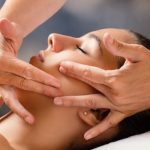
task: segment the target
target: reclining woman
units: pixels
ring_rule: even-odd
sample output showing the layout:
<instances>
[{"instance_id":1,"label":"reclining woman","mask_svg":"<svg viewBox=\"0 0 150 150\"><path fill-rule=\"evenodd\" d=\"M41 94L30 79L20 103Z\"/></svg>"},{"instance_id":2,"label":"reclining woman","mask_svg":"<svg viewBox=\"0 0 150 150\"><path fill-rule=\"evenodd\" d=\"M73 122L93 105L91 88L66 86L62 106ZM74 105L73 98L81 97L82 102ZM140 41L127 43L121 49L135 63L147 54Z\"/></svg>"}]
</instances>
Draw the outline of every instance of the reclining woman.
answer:
<instances>
[{"instance_id":1,"label":"reclining woman","mask_svg":"<svg viewBox=\"0 0 150 150\"><path fill-rule=\"evenodd\" d=\"M16 114L12 113L2 119L0 124L1 144L1 148L10 147L6 149L25 150L88 150L109 142L144 132L149 131L150 127L150 114L149 110L140 113L130 117L121 122L119 125L110 129L96 138L86 141L83 136L84 132L104 119L109 112L109 110L103 108L98 110L93 110L86 108L79 108L81 107L72 108L58 107L53 104L53 98L49 99L49 97L26 91L15 89L18 98L26 109L28 109L35 117L35 123L32 125L27 124L20 118ZM139 44L143 44L145 47L150 48L150 40L136 33L122 29L103 29L89 33L79 38L72 37L56 34L51 34L48 39L48 48L40 52L38 56L33 56L30 61L31 64L58 78L61 82L62 86L61 88L64 95L72 95L97 94L96 90L82 82L69 77L67 77L60 73L58 69L62 60L69 60L89 65L106 69L112 69L119 68L124 63L124 59L114 56L108 52L101 41L106 32L112 35L116 39L126 43Z\"/></svg>"}]
</instances>

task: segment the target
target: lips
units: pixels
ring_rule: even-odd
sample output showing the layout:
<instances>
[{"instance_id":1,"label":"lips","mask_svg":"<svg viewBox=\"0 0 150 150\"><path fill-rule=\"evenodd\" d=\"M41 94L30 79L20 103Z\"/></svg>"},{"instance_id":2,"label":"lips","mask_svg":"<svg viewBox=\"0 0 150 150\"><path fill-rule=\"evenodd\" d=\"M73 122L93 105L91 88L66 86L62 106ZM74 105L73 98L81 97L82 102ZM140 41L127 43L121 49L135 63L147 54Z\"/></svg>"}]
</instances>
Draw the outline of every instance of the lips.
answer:
<instances>
[{"instance_id":1,"label":"lips","mask_svg":"<svg viewBox=\"0 0 150 150\"><path fill-rule=\"evenodd\" d=\"M43 63L44 61L44 55L43 51L40 51L38 55L37 56L39 60Z\"/></svg>"}]
</instances>

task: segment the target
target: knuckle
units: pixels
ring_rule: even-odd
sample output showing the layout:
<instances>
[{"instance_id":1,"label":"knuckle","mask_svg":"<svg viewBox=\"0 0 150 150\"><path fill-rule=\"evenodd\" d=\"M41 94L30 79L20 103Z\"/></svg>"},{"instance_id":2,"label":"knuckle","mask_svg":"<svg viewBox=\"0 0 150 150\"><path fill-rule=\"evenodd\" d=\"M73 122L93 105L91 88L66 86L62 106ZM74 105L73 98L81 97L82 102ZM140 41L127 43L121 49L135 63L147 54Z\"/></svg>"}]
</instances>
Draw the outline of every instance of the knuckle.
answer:
<instances>
[{"instance_id":1,"label":"knuckle","mask_svg":"<svg viewBox=\"0 0 150 150\"><path fill-rule=\"evenodd\" d=\"M116 123L113 119L109 119L111 120L108 120L108 125L109 127L113 127L117 124Z\"/></svg>"},{"instance_id":2,"label":"knuckle","mask_svg":"<svg viewBox=\"0 0 150 150\"><path fill-rule=\"evenodd\" d=\"M63 98L63 102L65 106L74 106L74 102L72 100L64 99Z\"/></svg>"},{"instance_id":3,"label":"knuckle","mask_svg":"<svg viewBox=\"0 0 150 150\"><path fill-rule=\"evenodd\" d=\"M92 73L90 68L88 67L86 67L83 71L83 75L86 77L92 77Z\"/></svg>"},{"instance_id":4,"label":"knuckle","mask_svg":"<svg viewBox=\"0 0 150 150\"><path fill-rule=\"evenodd\" d=\"M87 99L85 102L85 105L90 108L96 109L97 107L95 100L93 98L89 98L91 99Z\"/></svg>"},{"instance_id":5,"label":"knuckle","mask_svg":"<svg viewBox=\"0 0 150 150\"><path fill-rule=\"evenodd\" d=\"M124 72L120 70L118 71L117 71L110 73L107 74L106 81L105 82L114 90L119 91L124 88L126 88L127 84L128 83L125 83L129 81L126 81L126 72Z\"/></svg>"},{"instance_id":6,"label":"knuckle","mask_svg":"<svg viewBox=\"0 0 150 150\"><path fill-rule=\"evenodd\" d=\"M67 64L69 68L68 71L71 70L73 72L77 71L76 70L76 68L74 64L72 63L73 64L69 63Z\"/></svg>"},{"instance_id":7,"label":"knuckle","mask_svg":"<svg viewBox=\"0 0 150 150\"><path fill-rule=\"evenodd\" d=\"M30 90L35 92L49 96L50 96L52 90L47 86L45 85L39 84L41 83L28 82L29 83L25 83L26 87L30 88Z\"/></svg>"},{"instance_id":8,"label":"knuckle","mask_svg":"<svg viewBox=\"0 0 150 150\"><path fill-rule=\"evenodd\" d=\"M19 88L24 89L26 89L25 79L23 78L21 79L20 79L19 83L18 87L19 85Z\"/></svg>"},{"instance_id":9,"label":"knuckle","mask_svg":"<svg viewBox=\"0 0 150 150\"><path fill-rule=\"evenodd\" d=\"M106 73L105 82L112 87L115 87L117 85L118 81L120 78L120 73L117 71L107 71Z\"/></svg>"},{"instance_id":10,"label":"knuckle","mask_svg":"<svg viewBox=\"0 0 150 150\"><path fill-rule=\"evenodd\" d=\"M21 73L25 78L30 79L31 79L31 75L32 69L31 70L30 66L25 66L27 67L24 67Z\"/></svg>"},{"instance_id":11,"label":"knuckle","mask_svg":"<svg viewBox=\"0 0 150 150\"><path fill-rule=\"evenodd\" d=\"M16 111L16 114L23 118L24 120L26 116L27 118L27 112L23 106L23 109L18 111Z\"/></svg>"},{"instance_id":12,"label":"knuckle","mask_svg":"<svg viewBox=\"0 0 150 150\"><path fill-rule=\"evenodd\" d=\"M37 92L48 96L52 96L51 95L50 89L49 91L47 88L39 88L41 89L37 90Z\"/></svg>"}]
</instances>

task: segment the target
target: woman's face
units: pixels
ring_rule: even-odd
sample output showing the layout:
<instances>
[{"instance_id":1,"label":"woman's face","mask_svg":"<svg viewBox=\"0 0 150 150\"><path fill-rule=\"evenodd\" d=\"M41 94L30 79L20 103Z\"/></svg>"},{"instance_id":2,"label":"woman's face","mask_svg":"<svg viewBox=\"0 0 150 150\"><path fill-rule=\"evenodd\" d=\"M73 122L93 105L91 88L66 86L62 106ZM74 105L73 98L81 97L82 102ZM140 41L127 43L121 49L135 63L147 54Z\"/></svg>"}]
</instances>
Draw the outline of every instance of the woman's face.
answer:
<instances>
[{"instance_id":1,"label":"woman's face","mask_svg":"<svg viewBox=\"0 0 150 150\"><path fill-rule=\"evenodd\" d=\"M73 61L79 63L93 66L105 69L114 69L118 67L117 57L109 53L103 45L102 40L104 33L109 33L115 38L121 41L129 43L134 43L135 39L133 35L126 30L112 29L104 29L89 33L79 38L69 37L71 36L66 36L58 34L51 34L48 39L48 45L47 49L40 52L38 56L33 56L30 61L31 64L52 75L59 79L61 83L64 95L84 95L98 92L91 87L84 83L78 80L66 76L59 72L59 67L61 62L65 60ZM44 114L50 116L49 123L46 119L44 128L50 131L49 127L51 126L52 130L57 132L59 131L59 137L61 134L59 128L63 128L65 133L61 133L63 138L66 133L73 135L76 134L81 135L83 139L83 133L89 128L89 124L82 122L77 115L81 108L70 108L58 107L53 104L49 106L49 100L45 101L40 99L37 103L37 98L32 98L35 99L36 107L41 110L43 108L46 113ZM102 135L97 139L99 142L106 139L110 137L116 133L116 130L112 130ZM52 127L51 121L55 125ZM70 126L70 122L72 122L71 128ZM29 96L27 93L27 100ZM33 103L32 107L35 105ZM42 111L37 111L40 112Z\"/></svg>"},{"instance_id":2,"label":"woman's face","mask_svg":"<svg viewBox=\"0 0 150 150\"><path fill-rule=\"evenodd\" d=\"M30 63L35 66L58 78L61 81L62 85L62 89L65 95L78 95L92 93L94 92L93 89L79 81L76 80L65 76L59 72L59 66L62 61L67 60L98 67L106 69L112 69L117 68L117 58L111 54L107 51L102 43L102 40L104 33L108 32L109 33L118 40L129 43L133 43L133 39L132 34L128 33L126 30L112 29L103 29L101 30L95 31L87 34L79 38L76 38L68 36L57 34L50 34L49 38L48 39L48 47L46 50L42 50L39 54L38 56L35 56L31 58Z\"/></svg>"}]
</instances>

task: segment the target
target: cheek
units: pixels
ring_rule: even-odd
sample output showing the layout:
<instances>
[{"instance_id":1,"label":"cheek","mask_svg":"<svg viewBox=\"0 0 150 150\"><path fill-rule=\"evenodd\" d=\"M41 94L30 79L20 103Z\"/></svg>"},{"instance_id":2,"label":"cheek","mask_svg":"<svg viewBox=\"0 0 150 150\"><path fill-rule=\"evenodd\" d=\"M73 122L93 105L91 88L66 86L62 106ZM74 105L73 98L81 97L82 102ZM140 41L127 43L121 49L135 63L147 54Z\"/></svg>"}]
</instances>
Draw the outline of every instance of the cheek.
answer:
<instances>
[{"instance_id":1,"label":"cheek","mask_svg":"<svg viewBox=\"0 0 150 150\"><path fill-rule=\"evenodd\" d=\"M43 70L50 74L54 76L58 79L60 80L62 87L62 91L63 91L65 95L77 95L86 94L95 93L96 91L92 88L86 84L80 81L64 75L63 74L59 72L59 67L61 62L65 60L68 60L85 64L87 64L87 62L92 62L83 56L85 55L75 53L71 52L73 53L61 52L63 53L58 53L50 55L46 57L45 62L43 66Z\"/></svg>"},{"instance_id":2,"label":"cheek","mask_svg":"<svg viewBox=\"0 0 150 150\"><path fill-rule=\"evenodd\" d=\"M59 75L61 76L57 76L60 81L61 81L62 89L63 93L66 95L84 95L96 93L96 90L95 90L91 87L84 83L78 80L74 79L70 77L67 77L61 74Z\"/></svg>"},{"instance_id":3,"label":"cheek","mask_svg":"<svg viewBox=\"0 0 150 150\"><path fill-rule=\"evenodd\" d=\"M45 57L45 59L44 63L41 63L35 60L36 59L31 59L30 63L35 66L48 73L49 74L53 75L55 77L60 80L62 87L62 91L63 91L65 95L77 95L86 94L95 93L96 91L92 88L86 84L80 81L64 75L63 74L59 72L59 66L62 61L67 60L68 60L81 63L84 64L94 65L95 63L93 60L87 57L82 54L75 52L67 52L63 51L63 52L56 53L52 53L52 52Z\"/></svg>"}]
</instances>

